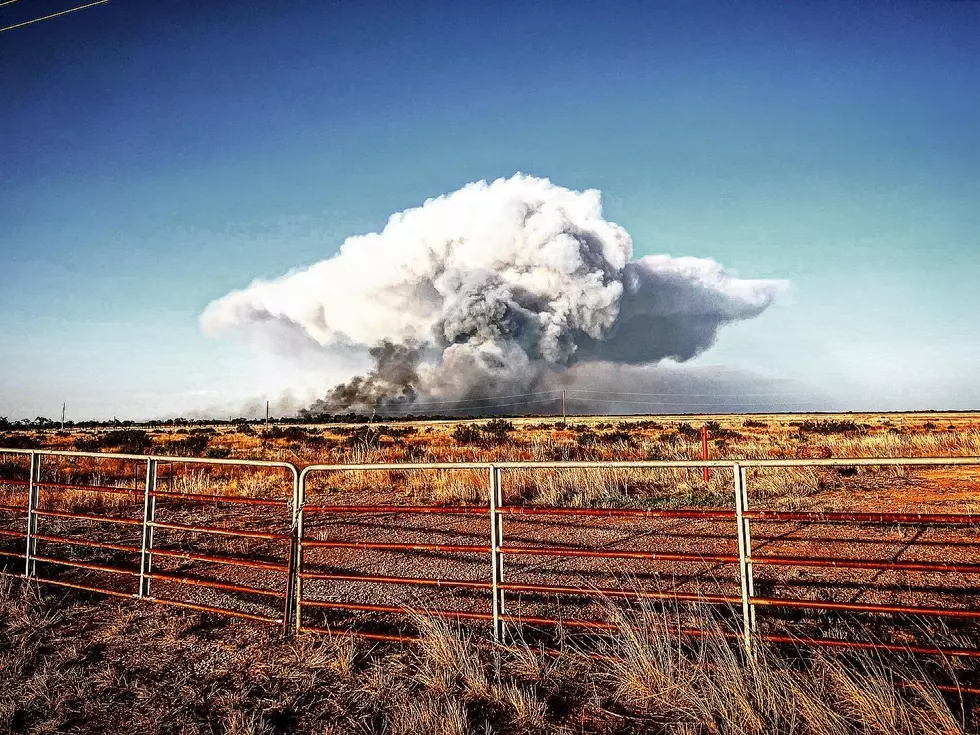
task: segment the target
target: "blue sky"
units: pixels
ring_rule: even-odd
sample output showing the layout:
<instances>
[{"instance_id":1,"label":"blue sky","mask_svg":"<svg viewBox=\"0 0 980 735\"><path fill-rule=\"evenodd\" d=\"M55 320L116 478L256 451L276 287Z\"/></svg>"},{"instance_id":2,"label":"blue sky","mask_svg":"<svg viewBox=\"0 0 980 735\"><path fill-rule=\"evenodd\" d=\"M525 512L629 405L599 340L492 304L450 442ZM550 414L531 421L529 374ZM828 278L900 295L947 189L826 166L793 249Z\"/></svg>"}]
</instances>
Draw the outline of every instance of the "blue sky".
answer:
<instances>
[{"instance_id":1,"label":"blue sky","mask_svg":"<svg viewBox=\"0 0 980 735\"><path fill-rule=\"evenodd\" d=\"M744 277L790 278L793 293L758 319L731 327L698 362L793 381L829 409L980 408L980 287L980 1L829 2L441 3L304 2L241 4L113 2L0 35L0 416L56 415L65 399L71 418L176 414L262 395L274 381L242 345L204 338L196 320L206 304L230 290L330 256L347 235L379 229L388 215L471 181L528 172L564 186L602 189L607 216L630 230L638 255L663 252L714 258ZM0 27L69 7L71 3L24 0L0 9Z\"/></svg>"}]
</instances>

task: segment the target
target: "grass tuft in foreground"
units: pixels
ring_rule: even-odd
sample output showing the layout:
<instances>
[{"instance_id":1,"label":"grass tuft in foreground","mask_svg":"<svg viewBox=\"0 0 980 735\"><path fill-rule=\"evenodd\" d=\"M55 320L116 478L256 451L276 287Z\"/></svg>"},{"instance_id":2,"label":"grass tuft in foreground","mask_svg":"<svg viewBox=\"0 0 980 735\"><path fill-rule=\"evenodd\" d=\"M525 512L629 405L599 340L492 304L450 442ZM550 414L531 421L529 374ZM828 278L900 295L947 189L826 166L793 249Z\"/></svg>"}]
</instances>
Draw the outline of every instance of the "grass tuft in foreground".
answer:
<instances>
[{"instance_id":1,"label":"grass tuft in foreground","mask_svg":"<svg viewBox=\"0 0 980 735\"><path fill-rule=\"evenodd\" d=\"M930 685L902 686L897 677L916 674L874 658L818 656L802 661L764 650L749 664L737 642L713 638L680 641L668 633L660 614L643 608L628 614L613 640L587 650L569 645L557 656L520 642L501 647L476 639L439 620L424 620L424 640L418 645L377 645L354 639L304 636L283 641L274 632L209 616L48 591L5 580L0 582L0 731L23 733L231 733L238 735L269 733L583 733L767 733L834 734L957 733L973 731L958 701L945 698Z\"/></svg>"}]
</instances>

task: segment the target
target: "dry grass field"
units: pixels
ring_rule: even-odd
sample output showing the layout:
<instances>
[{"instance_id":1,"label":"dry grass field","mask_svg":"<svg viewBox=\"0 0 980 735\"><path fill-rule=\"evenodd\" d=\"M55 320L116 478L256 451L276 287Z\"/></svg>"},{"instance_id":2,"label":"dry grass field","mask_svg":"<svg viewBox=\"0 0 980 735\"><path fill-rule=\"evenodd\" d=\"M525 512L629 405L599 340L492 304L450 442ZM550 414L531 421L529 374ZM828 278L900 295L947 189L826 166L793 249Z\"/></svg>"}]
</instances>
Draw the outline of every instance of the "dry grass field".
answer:
<instances>
[{"instance_id":1,"label":"dry grass field","mask_svg":"<svg viewBox=\"0 0 980 735\"><path fill-rule=\"evenodd\" d=\"M422 643L405 645L309 635L283 640L273 631L239 621L15 582L3 588L0 661L8 683L0 692L0 727L16 732L533 732L820 733L965 732L976 730L971 698L934 690L929 682L977 684L975 667L950 660L915 661L902 656L815 653L792 647L761 651L750 665L733 637L676 638L666 628L691 627L729 633L738 627L740 610L692 605L622 603L597 596L508 595L508 613L598 619L614 627L602 635L573 630L512 629L509 645L490 644L484 624L458 629L430 616L311 610L308 625L417 634ZM193 426L0 433L1 446L333 464L361 463L699 459L702 451L701 426L708 425L710 459L925 457L980 456L980 414L954 414L593 417L320 425ZM794 467L749 470L749 505L755 510L980 513L980 472L973 468L861 467ZM700 469L510 469L502 473L504 503L527 506L732 509L734 480L728 468L714 469L706 482ZM899 525L867 527L755 522L752 553L977 564L977 528ZM975 575L758 566L755 595L818 601L980 607ZM511 544L706 554L734 554L736 538L732 521L660 519L577 519L526 516L507 518L504 538ZM281 508L193 503L180 495L199 493L288 501L291 480L281 471L172 463L161 464L158 488L175 496L158 499L158 520L285 532L290 518ZM738 595L736 566L517 556L506 560L508 581L715 595ZM488 505L487 474L482 471L385 471L311 474L307 502L329 505ZM45 459L41 473L46 482L101 485L135 492L101 493L54 488L42 491L42 509L142 517L142 463L93 458ZM340 542L487 544L486 517L386 515L308 516L307 537ZM957 625L765 609L763 629L845 638L857 631L882 640L973 646L979 632L970 620ZM490 572L485 555L339 549L309 549L305 566L323 572L480 580ZM154 546L176 553L154 559L154 569L173 576L200 575L274 591L281 583L272 572L215 567L179 554L246 554L274 565L284 563L286 547L276 541L192 536L161 528ZM488 609L484 592L327 581L307 584L309 599L470 611ZM139 546L138 528L46 516L39 533L94 538L105 545ZM193 601L275 617L280 601L188 588L160 578L153 589ZM96 563L134 564L124 550L67 548L42 541L39 553ZM24 487L2 483L26 477L25 458L0 454L0 504L23 505ZM69 568L64 577L132 593L133 578ZM0 553L17 542L1 535L24 521L0 512ZM538 647L545 644L565 650L557 658ZM16 572L16 561L0 557L0 567Z\"/></svg>"},{"instance_id":2,"label":"dry grass field","mask_svg":"<svg viewBox=\"0 0 980 735\"><path fill-rule=\"evenodd\" d=\"M653 460L700 459L702 425L709 427L709 457L715 459L905 457L980 456L980 413L929 413L925 414L762 415L742 416L570 417L567 422L534 418L329 425L264 425L260 423L209 427L98 429L59 431L8 431L0 434L0 446L276 460L299 464L334 463ZM955 508L967 512L978 506L970 471L857 468L858 480L850 480L838 470L804 468L759 472L750 482L755 496L791 507L795 502L827 509L836 504L854 508ZM594 505L652 496L688 503L729 496L731 478L717 472L706 486L697 470L656 480L638 473L564 473L560 479L523 481L522 495L541 503ZM456 478L430 476L414 482L413 496L435 502L465 501L472 496L467 484ZM99 466L79 460L72 471L99 475ZM235 492L261 493L263 489L254 483ZM199 472L199 482L208 483L207 474ZM102 464L103 474L113 469Z\"/></svg>"},{"instance_id":3,"label":"dry grass field","mask_svg":"<svg viewBox=\"0 0 980 735\"><path fill-rule=\"evenodd\" d=\"M418 646L379 645L348 637L298 636L289 640L242 622L0 583L0 730L15 733L267 734L276 733L369 733L459 735L466 733L810 733L814 735L939 733L971 732L970 715L957 697L946 696L927 685L904 687L897 682L920 674L871 657L818 655L805 660L763 651L748 665L739 647L714 638L683 643L666 632L662 615L642 608L623 621L622 631L607 642L599 655L570 646L558 657L521 642L504 646L473 639L469 633L432 620L419 621L426 632Z\"/></svg>"}]
</instances>

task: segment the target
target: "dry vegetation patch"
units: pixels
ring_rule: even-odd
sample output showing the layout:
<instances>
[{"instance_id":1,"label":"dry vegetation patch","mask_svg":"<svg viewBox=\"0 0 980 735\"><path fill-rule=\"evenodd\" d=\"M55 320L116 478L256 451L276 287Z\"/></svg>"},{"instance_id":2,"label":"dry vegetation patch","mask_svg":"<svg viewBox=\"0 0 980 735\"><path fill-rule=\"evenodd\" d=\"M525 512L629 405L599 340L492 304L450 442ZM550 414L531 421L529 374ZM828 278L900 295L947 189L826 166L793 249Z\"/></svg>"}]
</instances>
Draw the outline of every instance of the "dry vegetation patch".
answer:
<instances>
[{"instance_id":1,"label":"dry vegetation patch","mask_svg":"<svg viewBox=\"0 0 980 735\"><path fill-rule=\"evenodd\" d=\"M928 684L903 688L896 678L917 673L895 664L866 658L786 658L763 651L749 664L738 645L704 639L683 642L667 632L661 614L640 608L622 619L621 631L595 655L570 646L558 657L517 641L504 647L473 639L446 623L428 619L419 645L378 645L350 638L309 637L281 640L273 632L209 616L58 594L7 581L0 584L0 665L5 677L0 693L0 730L27 733L280 733L782 733L844 734L849 733L961 733L972 728L957 699L945 699Z\"/></svg>"}]
</instances>

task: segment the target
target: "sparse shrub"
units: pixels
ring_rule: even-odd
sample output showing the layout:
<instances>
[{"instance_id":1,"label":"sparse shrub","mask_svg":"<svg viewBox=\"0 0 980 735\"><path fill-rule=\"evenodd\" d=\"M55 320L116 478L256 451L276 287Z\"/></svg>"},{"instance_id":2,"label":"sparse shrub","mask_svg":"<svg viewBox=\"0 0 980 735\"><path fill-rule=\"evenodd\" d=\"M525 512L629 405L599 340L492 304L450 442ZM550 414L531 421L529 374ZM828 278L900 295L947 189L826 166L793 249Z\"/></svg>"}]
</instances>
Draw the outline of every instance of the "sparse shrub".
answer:
<instances>
[{"instance_id":1,"label":"sparse shrub","mask_svg":"<svg viewBox=\"0 0 980 735\"><path fill-rule=\"evenodd\" d=\"M626 431L618 430L606 434L600 435L599 438L603 443L612 444L616 444L621 443L630 446L635 446L636 442L632 434Z\"/></svg>"},{"instance_id":2,"label":"sparse shrub","mask_svg":"<svg viewBox=\"0 0 980 735\"><path fill-rule=\"evenodd\" d=\"M108 450L116 453L131 454L146 454L153 444L152 439L145 430L135 429L119 429L87 437L80 437L75 440L74 445L77 450L95 452Z\"/></svg>"},{"instance_id":3,"label":"sparse shrub","mask_svg":"<svg viewBox=\"0 0 980 735\"><path fill-rule=\"evenodd\" d=\"M229 457L231 453L231 449L227 447L209 447L206 451L205 455L207 458L218 459L223 459Z\"/></svg>"},{"instance_id":4,"label":"sparse shrub","mask_svg":"<svg viewBox=\"0 0 980 735\"><path fill-rule=\"evenodd\" d=\"M482 433L478 427L470 424L462 424L455 427L451 436L458 444L471 444L479 442L482 438Z\"/></svg>"},{"instance_id":5,"label":"sparse shrub","mask_svg":"<svg viewBox=\"0 0 980 735\"><path fill-rule=\"evenodd\" d=\"M825 420L807 420L800 422L794 422L790 425L798 426L800 433L811 433L825 435L847 433L855 433L863 431L864 427L853 420L845 419L840 420L836 419L827 419Z\"/></svg>"},{"instance_id":6,"label":"sparse shrub","mask_svg":"<svg viewBox=\"0 0 980 735\"><path fill-rule=\"evenodd\" d=\"M512 422L501 419L493 419L481 427L481 431L485 434L485 442L489 444L503 444L510 441L509 433L513 431L515 427Z\"/></svg>"},{"instance_id":7,"label":"sparse shrub","mask_svg":"<svg viewBox=\"0 0 980 735\"><path fill-rule=\"evenodd\" d=\"M343 432L346 436L344 443L347 447L355 448L362 451L367 450L375 450L380 447L382 434L378 427L367 425L349 429ZM311 437L307 436L306 441L311 442Z\"/></svg>"},{"instance_id":8,"label":"sparse shrub","mask_svg":"<svg viewBox=\"0 0 980 735\"><path fill-rule=\"evenodd\" d=\"M687 423L679 423L676 427L677 433L689 438L700 436L700 430Z\"/></svg>"},{"instance_id":9,"label":"sparse shrub","mask_svg":"<svg viewBox=\"0 0 980 735\"><path fill-rule=\"evenodd\" d=\"M752 419L746 419L743 423L743 428L768 428L768 423L760 420Z\"/></svg>"},{"instance_id":10,"label":"sparse shrub","mask_svg":"<svg viewBox=\"0 0 980 735\"><path fill-rule=\"evenodd\" d=\"M483 432L495 434L507 433L515 430L515 426L511 421L496 418L489 421L481 427Z\"/></svg>"},{"instance_id":11,"label":"sparse shrub","mask_svg":"<svg viewBox=\"0 0 980 735\"><path fill-rule=\"evenodd\" d=\"M637 429L646 430L660 430L664 428L662 423L650 420L644 420L634 423L631 425Z\"/></svg>"},{"instance_id":12,"label":"sparse shrub","mask_svg":"<svg viewBox=\"0 0 980 735\"><path fill-rule=\"evenodd\" d=\"M714 430L709 430L709 436L715 439L736 440L741 438L742 434L736 430L725 427L718 426L718 428Z\"/></svg>"},{"instance_id":13,"label":"sparse shrub","mask_svg":"<svg viewBox=\"0 0 980 735\"><path fill-rule=\"evenodd\" d=\"M257 433L250 423L243 423L236 426L236 431L241 434L249 436L253 436Z\"/></svg>"},{"instance_id":14,"label":"sparse shrub","mask_svg":"<svg viewBox=\"0 0 980 735\"><path fill-rule=\"evenodd\" d=\"M402 427L378 426L376 429L381 436L387 436L393 439L397 439L418 434L418 428L409 426Z\"/></svg>"},{"instance_id":15,"label":"sparse shrub","mask_svg":"<svg viewBox=\"0 0 980 735\"><path fill-rule=\"evenodd\" d=\"M0 437L0 446L12 449L35 449L41 447L41 442L37 439L27 434L15 433Z\"/></svg>"},{"instance_id":16,"label":"sparse shrub","mask_svg":"<svg viewBox=\"0 0 980 735\"><path fill-rule=\"evenodd\" d=\"M202 455L207 449L210 438L208 434L194 434L193 432L185 438L170 441L165 446L165 451L169 454L177 456L197 457Z\"/></svg>"},{"instance_id":17,"label":"sparse shrub","mask_svg":"<svg viewBox=\"0 0 980 735\"><path fill-rule=\"evenodd\" d=\"M275 425L262 433L263 439L281 439L292 442L302 442L308 439L308 432L304 428L297 426L281 426Z\"/></svg>"}]
</instances>

